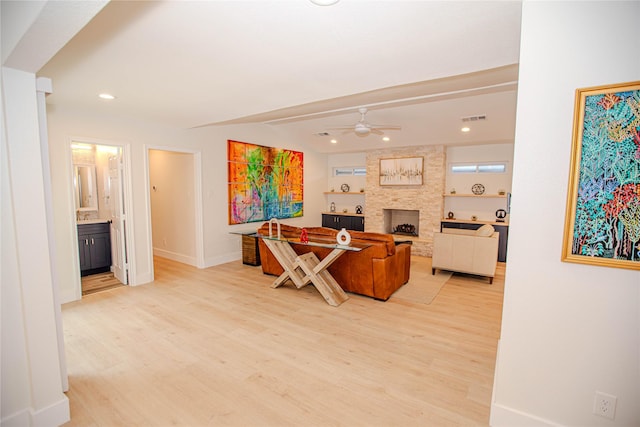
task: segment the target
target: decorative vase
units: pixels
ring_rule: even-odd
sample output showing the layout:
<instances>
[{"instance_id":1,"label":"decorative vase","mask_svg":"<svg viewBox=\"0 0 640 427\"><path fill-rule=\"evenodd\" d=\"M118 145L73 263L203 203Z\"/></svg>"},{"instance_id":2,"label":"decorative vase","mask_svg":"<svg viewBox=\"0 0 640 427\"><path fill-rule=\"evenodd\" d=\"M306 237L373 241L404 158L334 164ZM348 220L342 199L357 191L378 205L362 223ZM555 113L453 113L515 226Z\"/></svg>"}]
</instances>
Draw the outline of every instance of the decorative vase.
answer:
<instances>
[{"instance_id":1,"label":"decorative vase","mask_svg":"<svg viewBox=\"0 0 640 427\"><path fill-rule=\"evenodd\" d=\"M336 207L335 202L331 202L330 207L330 212L334 212L336 211Z\"/></svg>"},{"instance_id":2,"label":"decorative vase","mask_svg":"<svg viewBox=\"0 0 640 427\"><path fill-rule=\"evenodd\" d=\"M304 227L301 232L300 239L301 243L305 243L305 244L309 242L307 230Z\"/></svg>"},{"instance_id":3,"label":"decorative vase","mask_svg":"<svg viewBox=\"0 0 640 427\"><path fill-rule=\"evenodd\" d=\"M339 231L336 237L337 243L340 245L347 246L349 245L351 241L351 237L347 230L343 227L340 232Z\"/></svg>"}]
</instances>

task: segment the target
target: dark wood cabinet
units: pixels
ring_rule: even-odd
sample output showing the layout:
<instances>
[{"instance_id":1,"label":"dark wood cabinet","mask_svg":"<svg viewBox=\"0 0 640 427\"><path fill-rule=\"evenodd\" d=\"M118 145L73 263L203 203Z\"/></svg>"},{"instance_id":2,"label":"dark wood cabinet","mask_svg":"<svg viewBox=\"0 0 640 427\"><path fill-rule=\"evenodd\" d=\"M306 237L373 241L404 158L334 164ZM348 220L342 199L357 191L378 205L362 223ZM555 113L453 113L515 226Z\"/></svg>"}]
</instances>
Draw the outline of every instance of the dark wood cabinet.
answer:
<instances>
[{"instance_id":1,"label":"dark wood cabinet","mask_svg":"<svg viewBox=\"0 0 640 427\"><path fill-rule=\"evenodd\" d=\"M508 232L509 228L508 224L503 224L491 223L495 230L499 234L498 262L506 262L507 254ZM450 220L452 221L441 221L441 232L443 228L454 228L463 229L476 230L486 223L480 222L470 222L456 221Z\"/></svg>"},{"instance_id":2,"label":"dark wood cabinet","mask_svg":"<svg viewBox=\"0 0 640 427\"><path fill-rule=\"evenodd\" d=\"M109 271L111 266L110 224L107 222L104 223L84 224L77 224L78 236L79 256L81 275L84 276Z\"/></svg>"},{"instance_id":3,"label":"dark wood cabinet","mask_svg":"<svg viewBox=\"0 0 640 427\"><path fill-rule=\"evenodd\" d=\"M364 231L364 217L360 215L355 215L339 214L322 214L322 226L339 230L343 228L347 229L347 230Z\"/></svg>"}]
</instances>

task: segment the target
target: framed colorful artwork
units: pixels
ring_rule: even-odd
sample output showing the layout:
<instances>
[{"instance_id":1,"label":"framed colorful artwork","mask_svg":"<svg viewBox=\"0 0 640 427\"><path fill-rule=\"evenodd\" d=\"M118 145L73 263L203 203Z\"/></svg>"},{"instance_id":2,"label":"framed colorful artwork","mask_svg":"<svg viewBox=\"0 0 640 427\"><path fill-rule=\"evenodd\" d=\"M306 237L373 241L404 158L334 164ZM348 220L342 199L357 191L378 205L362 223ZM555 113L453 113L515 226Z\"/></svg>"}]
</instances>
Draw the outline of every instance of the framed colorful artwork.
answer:
<instances>
[{"instance_id":1,"label":"framed colorful artwork","mask_svg":"<svg viewBox=\"0 0 640 427\"><path fill-rule=\"evenodd\" d=\"M303 153L295 151L252 144L238 141L228 140L227 152L228 156L228 212L229 224L238 224L261 221L267 221L272 218L286 218L301 217L303 213Z\"/></svg>"},{"instance_id":2,"label":"framed colorful artwork","mask_svg":"<svg viewBox=\"0 0 640 427\"><path fill-rule=\"evenodd\" d=\"M423 184L423 157L412 157L410 158L398 158L380 159L379 181L379 185L384 186L411 186Z\"/></svg>"},{"instance_id":3,"label":"framed colorful artwork","mask_svg":"<svg viewBox=\"0 0 640 427\"><path fill-rule=\"evenodd\" d=\"M562 255L562 261L640 270L640 82L627 83L580 89L576 90L572 150Z\"/></svg>"}]
</instances>

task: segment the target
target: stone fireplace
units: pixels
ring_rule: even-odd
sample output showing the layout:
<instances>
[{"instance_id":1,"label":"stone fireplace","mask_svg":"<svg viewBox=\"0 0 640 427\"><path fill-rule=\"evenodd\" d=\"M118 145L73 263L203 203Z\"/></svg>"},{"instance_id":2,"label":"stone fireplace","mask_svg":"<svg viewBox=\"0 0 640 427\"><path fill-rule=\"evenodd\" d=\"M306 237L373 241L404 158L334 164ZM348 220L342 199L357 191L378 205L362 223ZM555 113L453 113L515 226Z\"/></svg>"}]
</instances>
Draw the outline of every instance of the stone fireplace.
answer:
<instances>
[{"instance_id":1,"label":"stone fireplace","mask_svg":"<svg viewBox=\"0 0 640 427\"><path fill-rule=\"evenodd\" d=\"M444 209L444 190L446 171L446 151L444 146L414 146L396 149L371 150L367 152L367 178L365 200L365 230L370 232L393 233L393 228L410 229L412 224L415 229L413 233L405 233L397 236L397 240L412 240L412 254L432 257L433 239L433 231L439 231ZM405 185L381 186L379 182L380 159L411 157L423 156L424 160L423 185ZM396 220L396 211L401 212ZM408 211L412 211L411 216L407 217Z\"/></svg>"}]
</instances>

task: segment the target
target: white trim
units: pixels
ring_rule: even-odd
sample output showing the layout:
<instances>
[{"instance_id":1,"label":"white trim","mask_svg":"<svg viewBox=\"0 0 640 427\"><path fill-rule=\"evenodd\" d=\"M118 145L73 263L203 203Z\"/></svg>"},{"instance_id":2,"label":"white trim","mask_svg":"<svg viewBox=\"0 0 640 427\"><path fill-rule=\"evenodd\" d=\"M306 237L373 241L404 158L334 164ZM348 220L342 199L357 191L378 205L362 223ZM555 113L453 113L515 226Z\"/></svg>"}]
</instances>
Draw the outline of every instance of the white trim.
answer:
<instances>
[{"instance_id":1,"label":"white trim","mask_svg":"<svg viewBox=\"0 0 640 427\"><path fill-rule=\"evenodd\" d=\"M522 427L564 427L564 425L552 422L552 421L527 413L494 402L491 407L490 426L495 427L511 427L515 426Z\"/></svg>"},{"instance_id":2,"label":"white trim","mask_svg":"<svg viewBox=\"0 0 640 427\"><path fill-rule=\"evenodd\" d=\"M156 256L168 259L189 265L201 268L197 264L196 258L177 253L166 250L159 248L153 248L153 252L154 256Z\"/></svg>"},{"instance_id":3,"label":"white trim","mask_svg":"<svg viewBox=\"0 0 640 427\"><path fill-rule=\"evenodd\" d=\"M204 268L212 267L218 265L240 260L242 259L242 251L235 251L227 254L213 257L206 259L205 266Z\"/></svg>"},{"instance_id":4,"label":"white trim","mask_svg":"<svg viewBox=\"0 0 640 427\"><path fill-rule=\"evenodd\" d=\"M74 272L72 279L74 281L73 286L73 291L66 291L61 296L62 304L81 299L81 277L79 261L79 252L75 201L74 190L74 174L73 153L71 147L74 137L68 137L67 142L64 148L66 153L68 177L67 193L68 207L67 224L68 230L72 232L74 236L71 246L74 252L72 259Z\"/></svg>"},{"instance_id":5,"label":"white trim","mask_svg":"<svg viewBox=\"0 0 640 427\"><path fill-rule=\"evenodd\" d=\"M119 147L122 151L123 163L123 175L122 184L123 196L125 207L125 212L127 212L125 232L127 257L128 281L128 285L133 286L149 282L137 277L136 273L135 250L134 225L132 217L129 213L132 212L132 203L131 156L131 144L127 142L114 141L87 137L75 136L69 136L67 145L66 146L68 162L67 166L69 173L70 184L67 187L70 192L74 185L73 180L73 156L71 145L74 141L84 143L103 146ZM75 237L74 242L71 243L75 250L74 263L74 268L76 272L74 276L75 284L75 291L74 295L63 294L62 303L76 300L80 300L82 296L81 283L81 276L78 255L78 251L77 224L75 214L75 197L68 197L71 215L69 220L74 231Z\"/></svg>"},{"instance_id":6,"label":"white trim","mask_svg":"<svg viewBox=\"0 0 640 427\"><path fill-rule=\"evenodd\" d=\"M205 268L204 261L204 224L203 215L202 184L202 156L201 151L197 151L194 155L194 192L195 214L195 222L196 266L199 268Z\"/></svg>"},{"instance_id":7,"label":"white trim","mask_svg":"<svg viewBox=\"0 0 640 427\"><path fill-rule=\"evenodd\" d=\"M59 279L56 259L57 255L55 244L55 231L53 215L53 202L51 173L47 124L46 101L46 95L52 92L51 79L41 77L36 79L37 92L38 126L39 126L41 159L43 174L43 183L45 203L45 210L47 230L47 244L49 252L50 261L50 269L52 284L52 290L58 347L58 351L62 389L64 391L68 391L69 389L61 309L60 283Z\"/></svg>"},{"instance_id":8,"label":"white trim","mask_svg":"<svg viewBox=\"0 0 640 427\"><path fill-rule=\"evenodd\" d=\"M68 397L62 393L62 398L57 402L37 411L30 407L6 417L0 420L0 427L50 426L62 425L70 420L70 409Z\"/></svg>"},{"instance_id":9,"label":"white trim","mask_svg":"<svg viewBox=\"0 0 640 427\"><path fill-rule=\"evenodd\" d=\"M121 146L122 152L123 168L122 181L123 179L122 189L124 193L123 198L125 210L125 233L126 243L125 247L127 256L126 260L126 264L128 279L128 285L135 286L149 282L153 280L145 280L137 275L137 263L135 262L136 246L134 230L135 229L132 212L133 212L133 192L132 175L131 144L128 143Z\"/></svg>"}]
</instances>

